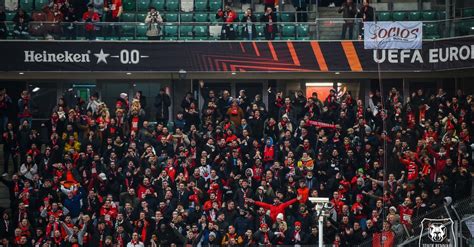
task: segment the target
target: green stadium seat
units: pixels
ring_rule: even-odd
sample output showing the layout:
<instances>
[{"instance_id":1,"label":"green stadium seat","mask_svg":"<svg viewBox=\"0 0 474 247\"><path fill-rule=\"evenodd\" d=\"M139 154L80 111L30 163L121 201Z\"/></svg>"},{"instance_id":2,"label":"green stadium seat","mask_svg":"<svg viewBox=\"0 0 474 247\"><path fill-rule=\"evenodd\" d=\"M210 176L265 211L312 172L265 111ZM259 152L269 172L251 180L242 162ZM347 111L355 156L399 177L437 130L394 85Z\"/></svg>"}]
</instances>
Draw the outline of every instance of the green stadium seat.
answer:
<instances>
[{"instance_id":1,"label":"green stadium seat","mask_svg":"<svg viewBox=\"0 0 474 247\"><path fill-rule=\"evenodd\" d=\"M191 13L184 13L180 14L180 22L193 22L193 14Z\"/></svg>"},{"instance_id":2,"label":"green stadium seat","mask_svg":"<svg viewBox=\"0 0 474 247\"><path fill-rule=\"evenodd\" d=\"M405 21L406 17L406 12L393 12L392 17L393 21Z\"/></svg>"},{"instance_id":3,"label":"green stadium seat","mask_svg":"<svg viewBox=\"0 0 474 247\"><path fill-rule=\"evenodd\" d=\"M163 11L165 8L165 0L151 0L151 1L150 5L154 7L159 11Z\"/></svg>"},{"instance_id":4,"label":"green stadium seat","mask_svg":"<svg viewBox=\"0 0 474 247\"><path fill-rule=\"evenodd\" d=\"M244 16L244 13L240 12L239 14L238 12L238 22L240 22Z\"/></svg>"},{"instance_id":5,"label":"green stadium seat","mask_svg":"<svg viewBox=\"0 0 474 247\"><path fill-rule=\"evenodd\" d=\"M294 13L281 13L280 16L280 21L283 22L294 22Z\"/></svg>"},{"instance_id":6,"label":"green stadium seat","mask_svg":"<svg viewBox=\"0 0 474 247\"><path fill-rule=\"evenodd\" d=\"M423 38L426 39L435 39L440 38L439 31L437 23L427 23L423 24Z\"/></svg>"},{"instance_id":7,"label":"green stadium seat","mask_svg":"<svg viewBox=\"0 0 474 247\"><path fill-rule=\"evenodd\" d=\"M281 26L281 31L282 39L286 40L289 39L295 39L295 26L290 24L284 24L282 25Z\"/></svg>"},{"instance_id":8,"label":"green stadium seat","mask_svg":"<svg viewBox=\"0 0 474 247\"><path fill-rule=\"evenodd\" d=\"M438 12L438 19L443 20L446 18L446 11L442 11Z\"/></svg>"},{"instance_id":9,"label":"green stadium seat","mask_svg":"<svg viewBox=\"0 0 474 247\"><path fill-rule=\"evenodd\" d=\"M462 17L470 17L474 16L474 8L466 8L462 10Z\"/></svg>"},{"instance_id":10,"label":"green stadium seat","mask_svg":"<svg viewBox=\"0 0 474 247\"><path fill-rule=\"evenodd\" d=\"M136 13L136 18L137 22L144 22L147 15L147 13L138 13L137 15Z\"/></svg>"},{"instance_id":11,"label":"green stadium seat","mask_svg":"<svg viewBox=\"0 0 474 247\"><path fill-rule=\"evenodd\" d=\"M255 26L257 34L257 40L263 40L265 39L264 26L265 25L259 24L255 25Z\"/></svg>"},{"instance_id":12,"label":"green stadium seat","mask_svg":"<svg viewBox=\"0 0 474 247\"><path fill-rule=\"evenodd\" d=\"M177 37L178 35L178 27L175 25L165 25L164 27L164 31L165 37Z\"/></svg>"},{"instance_id":13,"label":"green stadium seat","mask_svg":"<svg viewBox=\"0 0 474 247\"><path fill-rule=\"evenodd\" d=\"M167 13L165 16L165 21L168 22L178 22L178 14L174 13Z\"/></svg>"},{"instance_id":14,"label":"green stadium seat","mask_svg":"<svg viewBox=\"0 0 474 247\"><path fill-rule=\"evenodd\" d=\"M296 29L297 35L297 39L300 40L309 40L309 26L306 24L299 24Z\"/></svg>"},{"instance_id":15,"label":"green stadium seat","mask_svg":"<svg viewBox=\"0 0 474 247\"><path fill-rule=\"evenodd\" d=\"M207 11L208 7L208 2L205 0L196 0L194 4L195 10L195 11L199 11L204 12L202 11Z\"/></svg>"},{"instance_id":16,"label":"green stadium seat","mask_svg":"<svg viewBox=\"0 0 474 247\"><path fill-rule=\"evenodd\" d=\"M129 39L133 39L135 35L135 25L131 24L126 24L122 26L122 30L121 28L123 38L129 40Z\"/></svg>"},{"instance_id":17,"label":"green stadium seat","mask_svg":"<svg viewBox=\"0 0 474 247\"><path fill-rule=\"evenodd\" d=\"M168 11L172 11L177 12L179 9L179 1L175 0L167 0L166 3L166 10Z\"/></svg>"},{"instance_id":18,"label":"green stadium seat","mask_svg":"<svg viewBox=\"0 0 474 247\"><path fill-rule=\"evenodd\" d=\"M434 11L424 11L422 14L422 16L423 20L427 21L431 21L436 19L436 12Z\"/></svg>"},{"instance_id":19,"label":"green stadium seat","mask_svg":"<svg viewBox=\"0 0 474 247\"><path fill-rule=\"evenodd\" d=\"M420 21L421 19L421 13L419 12L412 12L408 13L408 20L411 21Z\"/></svg>"},{"instance_id":20,"label":"green stadium seat","mask_svg":"<svg viewBox=\"0 0 474 247\"><path fill-rule=\"evenodd\" d=\"M378 21L390 21L391 19L391 13L389 12L379 12L378 15Z\"/></svg>"},{"instance_id":21,"label":"green stadium seat","mask_svg":"<svg viewBox=\"0 0 474 247\"><path fill-rule=\"evenodd\" d=\"M141 23L136 26L136 39L145 40L143 39L148 39L146 35L147 29L148 31L148 26L146 24L142 23Z\"/></svg>"},{"instance_id":22,"label":"green stadium seat","mask_svg":"<svg viewBox=\"0 0 474 247\"><path fill-rule=\"evenodd\" d=\"M136 3L135 0L124 0L123 3L123 7L124 11L135 11L136 7Z\"/></svg>"},{"instance_id":23,"label":"green stadium seat","mask_svg":"<svg viewBox=\"0 0 474 247\"><path fill-rule=\"evenodd\" d=\"M198 13L193 17L195 17L195 21L198 22L208 22L209 20L209 15L206 13Z\"/></svg>"},{"instance_id":24,"label":"green stadium seat","mask_svg":"<svg viewBox=\"0 0 474 247\"><path fill-rule=\"evenodd\" d=\"M35 10L42 10L44 6L49 4L49 1L47 0L35 0L34 4L35 6Z\"/></svg>"},{"instance_id":25,"label":"green stadium seat","mask_svg":"<svg viewBox=\"0 0 474 247\"><path fill-rule=\"evenodd\" d=\"M124 22L135 22L137 20L136 15L135 13L123 13L121 16L121 21ZM138 20L140 21L144 21L144 19L142 20Z\"/></svg>"},{"instance_id":26,"label":"green stadium seat","mask_svg":"<svg viewBox=\"0 0 474 247\"><path fill-rule=\"evenodd\" d=\"M31 12L32 11L34 6L33 1L34 0L20 0L19 2L19 6L24 10L27 12Z\"/></svg>"},{"instance_id":27,"label":"green stadium seat","mask_svg":"<svg viewBox=\"0 0 474 247\"><path fill-rule=\"evenodd\" d=\"M197 40L207 40L209 36L209 27L207 26L195 26L194 29L194 39Z\"/></svg>"},{"instance_id":28,"label":"green stadium seat","mask_svg":"<svg viewBox=\"0 0 474 247\"><path fill-rule=\"evenodd\" d=\"M193 37L193 26L185 25L180 25L179 27L179 31L180 37L186 38L187 37Z\"/></svg>"},{"instance_id":29,"label":"green stadium seat","mask_svg":"<svg viewBox=\"0 0 474 247\"><path fill-rule=\"evenodd\" d=\"M15 12L6 12L6 21L13 21L13 19L16 14Z\"/></svg>"},{"instance_id":30,"label":"green stadium seat","mask_svg":"<svg viewBox=\"0 0 474 247\"><path fill-rule=\"evenodd\" d=\"M150 1L148 0L139 0L136 2L137 8L137 10L140 11L147 11L150 5Z\"/></svg>"},{"instance_id":31,"label":"green stadium seat","mask_svg":"<svg viewBox=\"0 0 474 247\"><path fill-rule=\"evenodd\" d=\"M254 14L256 18L257 22L260 22L260 19L263 14L264 13L254 13Z\"/></svg>"},{"instance_id":32,"label":"green stadium seat","mask_svg":"<svg viewBox=\"0 0 474 247\"><path fill-rule=\"evenodd\" d=\"M209 3L209 7L211 12L215 12L219 9L222 8L222 2L220 1L213 0Z\"/></svg>"}]
</instances>

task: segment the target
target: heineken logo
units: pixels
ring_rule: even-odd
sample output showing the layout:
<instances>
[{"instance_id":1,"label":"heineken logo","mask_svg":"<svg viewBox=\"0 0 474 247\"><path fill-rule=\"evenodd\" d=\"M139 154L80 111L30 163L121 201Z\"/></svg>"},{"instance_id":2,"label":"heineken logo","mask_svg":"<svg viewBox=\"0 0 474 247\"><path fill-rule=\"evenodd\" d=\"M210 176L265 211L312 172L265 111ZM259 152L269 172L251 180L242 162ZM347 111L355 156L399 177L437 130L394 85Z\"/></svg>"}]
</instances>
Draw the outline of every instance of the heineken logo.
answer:
<instances>
[{"instance_id":1,"label":"heineken logo","mask_svg":"<svg viewBox=\"0 0 474 247\"><path fill-rule=\"evenodd\" d=\"M24 50L24 62L29 63L88 63L92 62L96 64L102 64L100 63L108 64L108 58L118 59L120 63L125 64L139 64L142 58L149 58L149 56L141 55L139 51L134 49L129 51L125 49L121 50L119 54L115 55L111 55L110 53L106 53L102 48L98 53L93 53L89 50L85 53L76 53L67 51L54 53L45 51L45 50L39 52L31 50Z\"/></svg>"},{"instance_id":2,"label":"heineken logo","mask_svg":"<svg viewBox=\"0 0 474 247\"><path fill-rule=\"evenodd\" d=\"M90 62L90 50L87 51L87 53L73 53L66 51L59 53L49 53L45 51L39 52L29 50L24 52L24 62L33 63L86 63Z\"/></svg>"}]
</instances>

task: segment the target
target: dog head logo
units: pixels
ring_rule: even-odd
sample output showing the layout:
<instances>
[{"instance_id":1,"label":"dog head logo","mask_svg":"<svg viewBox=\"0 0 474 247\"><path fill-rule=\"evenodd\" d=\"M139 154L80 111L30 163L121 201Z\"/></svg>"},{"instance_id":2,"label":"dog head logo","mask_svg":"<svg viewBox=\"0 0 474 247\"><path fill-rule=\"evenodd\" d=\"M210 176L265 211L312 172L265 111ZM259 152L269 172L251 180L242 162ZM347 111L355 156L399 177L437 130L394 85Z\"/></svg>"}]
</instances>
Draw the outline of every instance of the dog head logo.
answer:
<instances>
[{"instance_id":1,"label":"dog head logo","mask_svg":"<svg viewBox=\"0 0 474 247\"><path fill-rule=\"evenodd\" d=\"M441 242L446 238L447 234L447 228L441 223L431 223L428 229L428 236L431 241L436 242Z\"/></svg>"}]
</instances>

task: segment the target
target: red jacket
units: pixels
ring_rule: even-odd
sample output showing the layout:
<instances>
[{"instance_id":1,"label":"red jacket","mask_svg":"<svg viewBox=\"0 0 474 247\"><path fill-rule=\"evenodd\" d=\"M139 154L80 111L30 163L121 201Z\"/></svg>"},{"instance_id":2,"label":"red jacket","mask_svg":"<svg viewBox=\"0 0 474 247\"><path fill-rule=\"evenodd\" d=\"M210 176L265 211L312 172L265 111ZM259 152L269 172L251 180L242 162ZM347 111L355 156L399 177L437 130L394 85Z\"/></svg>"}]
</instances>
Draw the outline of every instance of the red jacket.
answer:
<instances>
[{"instance_id":1,"label":"red jacket","mask_svg":"<svg viewBox=\"0 0 474 247\"><path fill-rule=\"evenodd\" d=\"M93 24L90 22L87 21L89 20L93 22L97 22L101 20L100 19L99 15L95 12L94 11L91 15L88 11L83 14L83 20L86 21L85 27L86 31L93 31L94 29L94 24Z\"/></svg>"},{"instance_id":2,"label":"red jacket","mask_svg":"<svg viewBox=\"0 0 474 247\"><path fill-rule=\"evenodd\" d=\"M255 201L254 204L260 207L271 210L270 211L270 217L274 223L275 222L276 222L277 215L280 213L284 214L285 209L298 200L295 198L283 203L282 203L278 205L273 205L258 201Z\"/></svg>"},{"instance_id":3,"label":"red jacket","mask_svg":"<svg viewBox=\"0 0 474 247\"><path fill-rule=\"evenodd\" d=\"M408 181L412 181L417 179L418 175L418 168L417 164L413 161L408 159L400 159L400 162L405 166L408 171Z\"/></svg>"}]
</instances>

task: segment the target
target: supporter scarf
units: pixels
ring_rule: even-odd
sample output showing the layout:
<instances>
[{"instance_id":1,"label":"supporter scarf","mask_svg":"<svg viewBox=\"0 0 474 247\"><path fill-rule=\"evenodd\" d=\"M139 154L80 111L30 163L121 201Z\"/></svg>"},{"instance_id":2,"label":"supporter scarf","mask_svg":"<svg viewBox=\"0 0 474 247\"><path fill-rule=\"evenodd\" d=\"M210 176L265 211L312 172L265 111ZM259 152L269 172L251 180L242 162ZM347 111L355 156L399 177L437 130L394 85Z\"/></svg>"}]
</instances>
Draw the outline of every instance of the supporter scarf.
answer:
<instances>
[{"instance_id":1,"label":"supporter scarf","mask_svg":"<svg viewBox=\"0 0 474 247\"><path fill-rule=\"evenodd\" d=\"M335 129L336 127L336 125L317 121L309 120L309 124L313 125L320 128L328 128Z\"/></svg>"},{"instance_id":2,"label":"supporter scarf","mask_svg":"<svg viewBox=\"0 0 474 247\"><path fill-rule=\"evenodd\" d=\"M268 23L269 21L268 30L266 30L270 33L273 33L273 26L272 21L273 23L272 16L270 13L268 16Z\"/></svg>"},{"instance_id":3,"label":"supporter scarf","mask_svg":"<svg viewBox=\"0 0 474 247\"><path fill-rule=\"evenodd\" d=\"M148 223L145 219L143 222L143 225L141 233L141 237L143 242L147 241L146 240L147 234Z\"/></svg>"},{"instance_id":4,"label":"supporter scarf","mask_svg":"<svg viewBox=\"0 0 474 247\"><path fill-rule=\"evenodd\" d=\"M270 245L271 244L269 239L268 232L264 232L263 235L264 235L264 239L263 240L265 245Z\"/></svg>"},{"instance_id":5,"label":"supporter scarf","mask_svg":"<svg viewBox=\"0 0 474 247\"><path fill-rule=\"evenodd\" d=\"M293 238L296 244L297 243L301 241L300 231L296 231L295 229L294 234L294 238Z\"/></svg>"}]
</instances>

